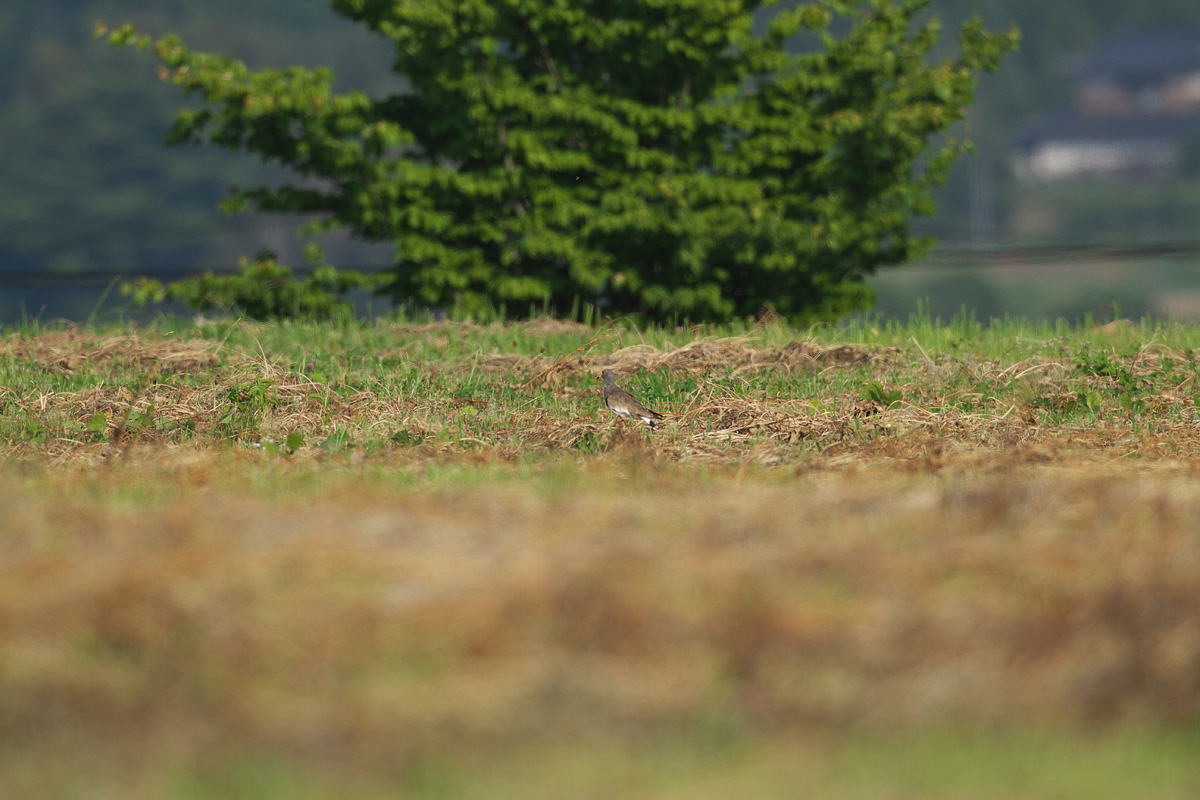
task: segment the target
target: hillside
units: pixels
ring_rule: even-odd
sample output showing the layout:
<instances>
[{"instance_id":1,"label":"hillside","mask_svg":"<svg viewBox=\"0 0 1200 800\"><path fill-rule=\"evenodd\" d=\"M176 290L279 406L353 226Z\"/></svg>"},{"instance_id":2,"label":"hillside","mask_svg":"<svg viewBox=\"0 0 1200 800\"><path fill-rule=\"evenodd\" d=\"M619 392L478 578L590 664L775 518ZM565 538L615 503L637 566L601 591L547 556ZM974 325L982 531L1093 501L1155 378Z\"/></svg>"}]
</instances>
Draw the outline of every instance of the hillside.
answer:
<instances>
[{"instance_id":1,"label":"hillside","mask_svg":"<svg viewBox=\"0 0 1200 800\"><path fill-rule=\"evenodd\" d=\"M180 99L174 89L158 80L152 57L109 47L92 36L94 22L131 22L152 33L175 31L211 50L233 53L253 66L334 64L347 85L369 85L387 77L387 50L372 45L359 29L337 18L323 3L268 0L248 6L233 2L97 2L73 0L54 4L22 4L1 10L0 45L7 73L18 77L0 88L0 135L8 155L0 164L0 184L19 189L0 194L0 269L40 270L228 268L237 258L267 243L284 251L293 238L294 222L221 218L215 207L231 184L247 185L272 180L273 170L236 155L202 149L165 149L162 136Z\"/></svg>"}]
</instances>

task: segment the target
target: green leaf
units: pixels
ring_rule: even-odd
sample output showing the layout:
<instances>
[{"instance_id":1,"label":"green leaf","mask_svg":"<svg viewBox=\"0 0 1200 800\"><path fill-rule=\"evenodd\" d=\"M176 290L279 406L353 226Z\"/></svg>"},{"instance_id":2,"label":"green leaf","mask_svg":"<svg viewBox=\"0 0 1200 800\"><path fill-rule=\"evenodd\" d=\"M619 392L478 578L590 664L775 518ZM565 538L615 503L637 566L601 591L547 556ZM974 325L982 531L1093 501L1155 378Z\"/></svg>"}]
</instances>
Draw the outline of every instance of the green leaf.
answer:
<instances>
[{"instance_id":1,"label":"green leaf","mask_svg":"<svg viewBox=\"0 0 1200 800\"><path fill-rule=\"evenodd\" d=\"M1098 412L1102 409L1103 403L1103 397L1099 392L1094 390L1087 392L1083 399L1085 406L1093 413Z\"/></svg>"},{"instance_id":2,"label":"green leaf","mask_svg":"<svg viewBox=\"0 0 1200 800\"><path fill-rule=\"evenodd\" d=\"M891 408L899 405L903 398L901 390L887 390L878 382L873 381L864 385L861 391L861 395L864 399L878 403L887 408Z\"/></svg>"},{"instance_id":3,"label":"green leaf","mask_svg":"<svg viewBox=\"0 0 1200 800\"><path fill-rule=\"evenodd\" d=\"M390 441L403 446L407 446L419 444L421 440L419 436L415 436L408 431L403 429L395 432L389 437Z\"/></svg>"},{"instance_id":4,"label":"green leaf","mask_svg":"<svg viewBox=\"0 0 1200 800\"><path fill-rule=\"evenodd\" d=\"M349 434L343 431L336 431L318 445L319 448L331 453L337 453L353 447L354 445L350 439Z\"/></svg>"}]
</instances>

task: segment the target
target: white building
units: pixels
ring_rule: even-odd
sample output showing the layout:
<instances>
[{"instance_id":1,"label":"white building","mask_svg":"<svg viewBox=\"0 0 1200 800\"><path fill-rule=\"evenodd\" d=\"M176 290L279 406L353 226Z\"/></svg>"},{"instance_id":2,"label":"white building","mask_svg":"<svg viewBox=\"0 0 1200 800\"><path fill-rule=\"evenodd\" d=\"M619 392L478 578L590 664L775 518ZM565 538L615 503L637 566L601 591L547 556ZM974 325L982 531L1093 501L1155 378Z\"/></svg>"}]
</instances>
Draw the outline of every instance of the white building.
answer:
<instances>
[{"instance_id":1,"label":"white building","mask_svg":"<svg viewBox=\"0 0 1200 800\"><path fill-rule=\"evenodd\" d=\"M1069 71L1076 82L1074 108L1055 117L1026 124L1017 132L1014 159L1017 176L1032 181L1049 181L1094 176L1142 179L1160 178L1175 168L1189 142L1200 141L1200 32L1163 32L1120 35Z\"/></svg>"}]
</instances>

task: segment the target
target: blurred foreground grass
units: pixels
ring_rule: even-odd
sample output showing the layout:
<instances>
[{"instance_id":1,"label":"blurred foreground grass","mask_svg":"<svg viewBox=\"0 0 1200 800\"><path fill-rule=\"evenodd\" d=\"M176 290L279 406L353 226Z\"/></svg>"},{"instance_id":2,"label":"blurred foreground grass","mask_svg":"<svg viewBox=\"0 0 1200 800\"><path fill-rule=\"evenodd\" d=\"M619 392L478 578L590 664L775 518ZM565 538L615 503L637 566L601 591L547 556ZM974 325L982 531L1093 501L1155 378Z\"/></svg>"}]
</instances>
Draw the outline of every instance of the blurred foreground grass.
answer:
<instances>
[{"instance_id":1,"label":"blurred foreground grass","mask_svg":"<svg viewBox=\"0 0 1200 800\"><path fill-rule=\"evenodd\" d=\"M419 478L356 465L347 454L301 464L265 454L145 449L96 468L8 468L0 496L5 516L0 582L0 795L7 797L550 797L554 796L721 797L748 791L784 798L803 785L825 797L1190 797L1200 788L1196 718L1200 700L1200 482L1181 464L993 464L950 478L861 465L781 475L769 468L693 470L648 463L640 452L620 448L583 465L484 468L463 465Z\"/></svg>"},{"instance_id":2,"label":"blurred foreground grass","mask_svg":"<svg viewBox=\"0 0 1200 800\"><path fill-rule=\"evenodd\" d=\"M1196 460L1196 328L1123 324L1077 329L916 321L909 328L797 331L775 326L723 331L596 330L548 321L519 325L257 326L221 323L165 329L12 331L0 342L0 712L0 798L611 797L1033 797L1193 797L1200 793L1200 460ZM659 433L620 427L603 417L594 372L611 363L628 386L672 417Z\"/></svg>"}]
</instances>

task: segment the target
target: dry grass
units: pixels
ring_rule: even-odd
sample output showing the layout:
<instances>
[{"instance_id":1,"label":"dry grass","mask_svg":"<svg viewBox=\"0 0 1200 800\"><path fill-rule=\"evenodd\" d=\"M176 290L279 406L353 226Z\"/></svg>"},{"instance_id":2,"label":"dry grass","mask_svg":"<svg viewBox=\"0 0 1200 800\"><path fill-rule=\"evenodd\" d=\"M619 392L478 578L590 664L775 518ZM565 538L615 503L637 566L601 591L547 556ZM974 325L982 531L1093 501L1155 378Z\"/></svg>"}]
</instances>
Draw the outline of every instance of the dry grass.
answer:
<instances>
[{"instance_id":1,"label":"dry grass","mask_svg":"<svg viewBox=\"0 0 1200 800\"><path fill-rule=\"evenodd\" d=\"M1200 484L1181 467L1015 468L1002 478L901 477L888 470L817 473L793 481L656 471L626 451L579 473L461 489L395 491L384 478L342 471L314 495L289 498L286 486L310 478L293 465L256 493L257 458L178 452L138 456L102 471L6 481L4 555L0 573L1 751L28 752L34 742L91 741L144 769L247 748L394 775L438 753L483 751L586 735L642 736L717 716L759 733L914 730L951 725L1193 723L1200 708ZM167 494L146 504L105 497L135 486Z\"/></svg>"},{"instance_id":2,"label":"dry grass","mask_svg":"<svg viewBox=\"0 0 1200 800\"><path fill-rule=\"evenodd\" d=\"M672 420L666 432L642 443L662 461L812 465L814 458L887 457L935 470L947 454L983 449L1001 459L1090 450L1107 455L1180 458L1196 450L1197 362L1190 351L1151 342L1123 355L1107 349L1098 365L1091 351L1072 344L1012 347L1006 357L984 357L970 351L930 354L913 338L910 347L823 342L794 335L781 344L761 346L754 336L626 346L612 330L590 337L575 324L543 321L520 328L525 337L573 331L584 343L560 355L492 352L461 343L494 330L462 324L400 325L387 332L392 347L318 362L265 351L261 343L236 348L219 341L132 334L96 334L75 330L6 338L0 347L14 371L41 377L0 387L0 405L11 418L24 417L43 435L12 433L0 440L9 455L68 460L111 452L111 444L282 440L297 432L312 446L334 433L370 450L414 443L434 443L437 454L483 451L503 460L545 450L592 451L612 437L610 420L601 411L594 376L606 366ZM88 437L82 429L98 411L107 418L103 435ZM871 385L898 398L894 403L869 392Z\"/></svg>"},{"instance_id":3,"label":"dry grass","mask_svg":"<svg viewBox=\"0 0 1200 800\"><path fill-rule=\"evenodd\" d=\"M198 338L180 342L148 335L72 333L4 339L1 354L49 377L0 388L10 459L0 493L0 790L6 797L49 796L31 773L60 763L117 796L159 796L182 767L228 763L238 752L404 782L446 754L540 753L569 741L651 741L719 723L754 741L969 728L1195 726L1200 713L1200 505L1191 355L1181 348L1143 347L1099 361L1074 350L990 357L872 344L705 339L670 347L563 345L559 355L487 353L419 364L393 381L353 367L317 380L298 358ZM601 418L593 374L608 365L672 414L670 428L654 436ZM14 420L34 419L51 435L100 412L109 420L103 435L20 437ZM253 447L254 437L303 433L306 444L291 456ZM358 442L350 449L312 446L338 429ZM860 390L870 381L903 393L897 404ZM69 385L67 372L110 376L87 388ZM1200 789L1193 771L1172 792ZM116 443L114 426L142 415Z\"/></svg>"}]
</instances>

